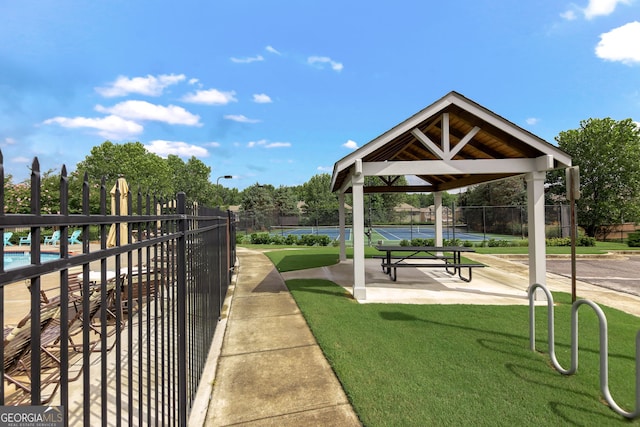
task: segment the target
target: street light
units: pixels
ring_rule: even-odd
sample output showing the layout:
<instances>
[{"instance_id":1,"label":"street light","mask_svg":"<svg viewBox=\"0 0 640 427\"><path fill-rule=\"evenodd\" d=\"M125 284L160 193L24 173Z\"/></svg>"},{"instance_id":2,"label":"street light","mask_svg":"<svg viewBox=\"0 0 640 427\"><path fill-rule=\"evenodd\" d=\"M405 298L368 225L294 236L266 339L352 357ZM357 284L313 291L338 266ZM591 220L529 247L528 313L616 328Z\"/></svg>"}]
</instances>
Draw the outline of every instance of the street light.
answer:
<instances>
[{"instance_id":1,"label":"street light","mask_svg":"<svg viewBox=\"0 0 640 427\"><path fill-rule=\"evenodd\" d=\"M216 191L218 191L219 181L221 179L231 179L234 177L230 175L225 175L223 176L219 176L216 181ZM221 203L218 205L220 206L222 202L222 197L220 195L220 201Z\"/></svg>"}]
</instances>

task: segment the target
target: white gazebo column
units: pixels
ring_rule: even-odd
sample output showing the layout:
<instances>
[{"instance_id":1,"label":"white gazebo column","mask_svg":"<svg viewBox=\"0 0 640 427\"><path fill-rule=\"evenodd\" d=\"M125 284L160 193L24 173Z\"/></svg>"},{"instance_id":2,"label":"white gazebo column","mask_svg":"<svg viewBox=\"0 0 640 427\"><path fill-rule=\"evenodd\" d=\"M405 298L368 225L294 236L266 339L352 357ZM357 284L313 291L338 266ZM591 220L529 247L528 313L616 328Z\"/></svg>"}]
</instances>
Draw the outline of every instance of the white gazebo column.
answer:
<instances>
[{"instance_id":1,"label":"white gazebo column","mask_svg":"<svg viewBox=\"0 0 640 427\"><path fill-rule=\"evenodd\" d=\"M345 197L344 192L341 191L338 195L339 225L339 261L346 261L345 222Z\"/></svg>"},{"instance_id":2,"label":"white gazebo column","mask_svg":"<svg viewBox=\"0 0 640 427\"><path fill-rule=\"evenodd\" d=\"M442 192L435 192L434 195L435 222L435 246L443 246L443 220L442 197Z\"/></svg>"},{"instance_id":3,"label":"white gazebo column","mask_svg":"<svg viewBox=\"0 0 640 427\"><path fill-rule=\"evenodd\" d=\"M352 176L353 206L353 224L352 228L353 238L353 262L354 274L353 295L356 300L366 300L365 274L364 251L364 194L363 190L364 184L364 176L361 172L361 168L356 167L356 174ZM361 161L356 159L356 163Z\"/></svg>"},{"instance_id":4,"label":"white gazebo column","mask_svg":"<svg viewBox=\"0 0 640 427\"><path fill-rule=\"evenodd\" d=\"M526 174L528 207L528 237L529 259L529 281L531 286L536 283L546 285L546 257L544 195L545 172L533 172Z\"/></svg>"}]
</instances>

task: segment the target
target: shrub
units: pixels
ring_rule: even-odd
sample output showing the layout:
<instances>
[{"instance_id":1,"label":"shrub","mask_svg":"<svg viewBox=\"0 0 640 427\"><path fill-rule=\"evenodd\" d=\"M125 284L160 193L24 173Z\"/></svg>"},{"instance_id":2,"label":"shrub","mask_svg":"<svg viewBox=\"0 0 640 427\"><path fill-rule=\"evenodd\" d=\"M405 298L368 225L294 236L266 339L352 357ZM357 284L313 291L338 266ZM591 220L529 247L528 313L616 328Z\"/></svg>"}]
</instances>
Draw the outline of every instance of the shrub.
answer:
<instances>
[{"instance_id":1,"label":"shrub","mask_svg":"<svg viewBox=\"0 0 640 427\"><path fill-rule=\"evenodd\" d=\"M298 236L294 234L288 234L285 239L285 244L290 245L297 245L299 241L299 240Z\"/></svg>"},{"instance_id":2,"label":"shrub","mask_svg":"<svg viewBox=\"0 0 640 427\"><path fill-rule=\"evenodd\" d=\"M269 243L271 244L284 245L285 243L286 238L284 236L277 234L273 234L275 235L270 235L270 238Z\"/></svg>"},{"instance_id":3,"label":"shrub","mask_svg":"<svg viewBox=\"0 0 640 427\"><path fill-rule=\"evenodd\" d=\"M269 244L271 241L271 236L267 233L252 233L251 236L251 243L256 244Z\"/></svg>"},{"instance_id":4,"label":"shrub","mask_svg":"<svg viewBox=\"0 0 640 427\"><path fill-rule=\"evenodd\" d=\"M399 245L402 246L410 246L411 244L411 242L406 239L404 239L400 241Z\"/></svg>"},{"instance_id":5,"label":"shrub","mask_svg":"<svg viewBox=\"0 0 640 427\"><path fill-rule=\"evenodd\" d=\"M579 237L576 244L579 246L588 246L592 247L596 245L596 238L584 235Z\"/></svg>"},{"instance_id":6,"label":"shrub","mask_svg":"<svg viewBox=\"0 0 640 427\"><path fill-rule=\"evenodd\" d=\"M328 246L331 241L330 237L327 235L315 235L307 234L305 235L301 235L299 239L299 244L307 246Z\"/></svg>"},{"instance_id":7,"label":"shrub","mask_svg":"<svg viewBox=\"0 0 640 427\"><path fill-rule=\"evenodd\" d=\"M629 247L640 247L640 231L636 231L628 234L628 241L627 243Z\"/></svg>"},{"instance_id":8,"label":"shrub","mask_svg":"<svg viewBox=\"0 0 640 427\"><path fill-rule=\"evenodd\" d=\"M457 238L453 239L444 239L443 241L443 245L446 246L461 246L462 244L461 240Z\"/></svg>"}]
</instances>

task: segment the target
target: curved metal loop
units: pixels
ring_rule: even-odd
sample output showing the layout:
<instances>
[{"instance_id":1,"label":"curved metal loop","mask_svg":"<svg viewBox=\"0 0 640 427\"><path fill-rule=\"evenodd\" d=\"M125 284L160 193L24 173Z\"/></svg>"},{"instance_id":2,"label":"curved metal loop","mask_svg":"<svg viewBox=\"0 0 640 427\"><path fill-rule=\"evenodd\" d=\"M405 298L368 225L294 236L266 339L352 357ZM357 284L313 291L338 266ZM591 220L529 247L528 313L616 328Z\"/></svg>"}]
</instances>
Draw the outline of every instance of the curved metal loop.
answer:
<instances>
[{"instance_id":1,"label":"curved metal loop","mask_svg":"<svg viewBox=\"0 0 640 427\"><path fill-rule=\"evenodd\" d=\"M536 288L541 290L546 294L548 311L548 331L549 355L555 369L564 375L572 375L577 371L578 365L578 310L583 305L588 305L594 310L599 320L600 389L608 405L617 413L625 418L634 419L640 417L640 358L640 330L636 336L636 409L632 412L625 411L615 402L610 393L608 381L608 332L606 316L600 307L592 301L583 299L577 300L572 304L571 321L571 364L568 370L564 368L558 362L555 351L554 306L552 294L544 285L536 283L530 286L528 293L529 302L530 344L531 351L535 351L535 306L534 299Z\"/></svg>"}]
</instances>

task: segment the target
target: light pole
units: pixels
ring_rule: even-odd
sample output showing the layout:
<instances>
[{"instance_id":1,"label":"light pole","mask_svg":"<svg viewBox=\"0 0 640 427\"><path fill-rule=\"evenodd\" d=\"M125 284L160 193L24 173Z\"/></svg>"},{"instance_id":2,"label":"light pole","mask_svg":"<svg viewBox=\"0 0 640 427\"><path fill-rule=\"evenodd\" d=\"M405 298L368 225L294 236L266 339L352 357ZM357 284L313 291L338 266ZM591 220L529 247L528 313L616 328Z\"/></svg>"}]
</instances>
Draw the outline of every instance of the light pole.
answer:
<instances>
[{"instance_id":1,"label":"light pole","mask_svg":"<svg viewBox=\"0 0 640 427\"><path fill-rule=\"evenodd\" d=\"M219 176L216 181L216 192L220 191L219 190L218 188L219 186L219 180L222 179L231 179L234 177L230 175L225 175L223 176ZM222 204L222 198L220 195L220 201L221 203L217 206L219 206Z\"/></svg>"}]
</instances>

